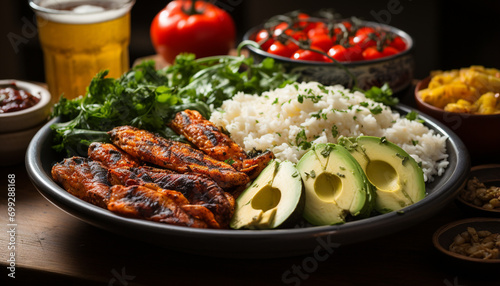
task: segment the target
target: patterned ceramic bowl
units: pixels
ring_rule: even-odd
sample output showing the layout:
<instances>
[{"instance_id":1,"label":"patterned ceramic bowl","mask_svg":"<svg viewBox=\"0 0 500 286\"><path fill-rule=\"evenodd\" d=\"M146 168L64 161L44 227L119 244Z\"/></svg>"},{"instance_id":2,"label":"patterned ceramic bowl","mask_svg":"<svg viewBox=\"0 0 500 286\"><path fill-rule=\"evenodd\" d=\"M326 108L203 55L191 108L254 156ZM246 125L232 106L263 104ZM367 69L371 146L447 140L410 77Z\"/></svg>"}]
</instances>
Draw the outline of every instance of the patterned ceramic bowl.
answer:
<instances>
[{"instance_id":1,"label":"patterned ceramic bowl","mask_svg":"<svg viewBox=\"0 0 500 286\"><path fill-rule=\"evenodd\" d=\"M385 31L389 31L403 38L407 44L407 49L395 55L378 59L342 63L357 79L359 88L367 89L373 86L382 86L386 81L395 93L396 93L410 86L413 77L415 64L413 53L413 40L407 33L394 27L374 22L362 22L364 26L373 27L378 27ZM274 55L255 47L249 45L248 48L252 57L259 62L268 57L274 58L275 60L283 65L287 72L294 73L299 75L299 81L317 81L325 85L331 85L340 84L347 87L352 87L352 81L350 77L342 67L335 63L330 63L296 60ZM258 26L249 30L244 36L243 40L254 40L257 33L264 26Z\"/></svg>"}]
</instances>

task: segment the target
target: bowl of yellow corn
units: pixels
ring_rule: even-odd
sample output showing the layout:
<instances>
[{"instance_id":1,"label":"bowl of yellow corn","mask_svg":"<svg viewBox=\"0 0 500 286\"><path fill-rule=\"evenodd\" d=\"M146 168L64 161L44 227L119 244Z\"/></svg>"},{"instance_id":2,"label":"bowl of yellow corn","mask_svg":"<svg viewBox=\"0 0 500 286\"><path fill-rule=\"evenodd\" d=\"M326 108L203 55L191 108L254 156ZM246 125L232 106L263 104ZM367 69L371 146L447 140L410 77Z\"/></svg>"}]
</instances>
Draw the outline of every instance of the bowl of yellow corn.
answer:
<instances>
[{"instance_id":1,"label":"bowl of yellow corn","mask_svg":"<svg viewBox=\"0 0 500 286\"><path fill-rule=\"evenodd\" d=\"M433 71L429 76L418 83L415 90L415 100L420 111L433 117L448 127L460 137L466 146L473 160L478 161L490 161L494 158L500 163L500 109L500 70L481 66L471 66L463 68L444 71Z\"/></svg>"}]
</instances>

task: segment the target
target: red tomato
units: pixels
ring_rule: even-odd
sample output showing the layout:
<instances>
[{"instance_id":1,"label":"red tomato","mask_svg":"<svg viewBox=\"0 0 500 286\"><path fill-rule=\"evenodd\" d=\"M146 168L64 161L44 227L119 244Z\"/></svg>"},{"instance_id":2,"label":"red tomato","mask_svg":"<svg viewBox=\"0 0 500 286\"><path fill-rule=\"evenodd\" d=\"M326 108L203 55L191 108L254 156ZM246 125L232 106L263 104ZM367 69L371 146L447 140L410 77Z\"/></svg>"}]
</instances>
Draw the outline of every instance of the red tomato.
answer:
<instances>
[{"instance_id":1,"label":"red tomato","mask_svg":"<svg viewBox=\"0 0 500 286\"><path fill-rule=\"evenodd\" d=\"M351 31L352 28L352 24L351 23L347 21L343 21L341 24L345 27L347 31ZM334 29L334 32L336 35L341 34L343 33L343 29L339 27L337 26L339 25L335 25L338 27Z\"/></svg>"},{"instance_id":2,"label":"red tomato","mask_svg":"<svg viewBox=\"0 0 500 286\"><path fill-rule=\"evenodd\" d=\"M326 34L319 34L311 38L310 39L310 44L319 48L325 52L327 52L332 46L334 42L335 41Z\"/></svg>"},{"instance_id":3,"label":"red tomato","mask_svg":"<svg viewBox=\"0 0 500 286\"><path fill-rule=\"evenodd\" d=\"M287 41L286 45L289 50L292 51L292 54L299 49L299 46L295 43L291 41Z\"/></svg>"},{"instance_id":4,"label":"red tomato","mask_svg":"<svg viewBox=\"0 0 500 286\"><path fill-rule=\"evenodd\" d=\"M169 63L173 63L178 54L184 52L194 53L198 57L202 57L227 54L234 45L235 41L236 33L234 21L228 13L214 5L204 1L196 1L194 5L191 1L180 1L176 0L171 2L154 17L150 29L150 34L153 45L156 51Z\"/></svg>"},{"instance_id":5,"label":"red tomato","mask_svg":"<svg viewBox=\"0 0 500 286\"><path fill-rule=\"evenodd\" d=\"M295 50L290 49L287 45L284 44L279 41L275 41L268 49L267 52L276 55L286 57L290 57L294 54Z\"/></svg>"},{"instance_id":6,"label":"red tomato","mask_svg":"<svg viewBox=\"0 0 500 286\"><path fill-rule=\"evenodd\" d=\"M301 49L299 49L293 54L291 58L296 60L313 61L326 62L328 58L321 54L313 51ZM321 49L317 47L311 46L310 48L312 49L321 50Z\"/></svg>"},{"instance_id":7,"label":"red tomato","mask_svg":"<svg viewBox=\"0 0 500 286\"><path fill-rule=\"evenodd\" d=\"M322 22L318 22L315 27L307 32L308 39L320 34L324 34L328 35L328 29L326 25Z\"/></svg>"},{"instance_id":8,"label":"red tomato","mask_svg":"<svg viewBox=\"0 0 500 286\"><path fill-rule=\"evenodd\" d=\"M388 46L384 48L382 52L385 58L386 57L391 56L399 53L400 52L396 49L392 47Z\"/></svg>"},{"instance_id":9,"label":"red tomato","mask_svg":"<svg viewBox=\"0 0 500 286\"><path fill-rule=\"evenodd\" d=\"M283 22L274 27L273 34L274 37L277 37L284 32L288 34L290 34L292 31L289 26L291 25L287 24L289 23Z\"/></svg>"},{"instance_id":10,"label":"red tomato","mask_svg":"<svg viewBox=\"0 0 500 286\"><path fill-rule=\"evenodd\" d=\"M313 29L316 25L316 23L307 21L310 17L308 14L304 13L299 13L297 17L298 20L305 20L303 21L298 21L298 22L295 28L296 28L307 34L309 30Z\"/></svg>"},{"instance_id":11,"label":"red tomato","mask_svg":"<svg viewBox=\"0 0 500 286\"><path fill-rule=\"evenodd\" d=\"M262 50L266 50L271 46L274 41L272 38L269 38L269 34L267 30L266 29L262 29L257 33L255 37L255 41L260 44Z\"/></svg>"},{"instance_id":12,"label":"red tomato","mask_svg":"<svg viewBox=\"0 0 500 286\"><path fill-rule=\"evenodd\" d=\"M397 36L389 43L389 47L390 46L396 49L401 52L402 51L406 50L407 46L406 42L399 36Z\"/></svg>"},{"instance_id":13,"label":"red tomato","mask_svg":"<svg viewBox=\"0 0 500 286\"><path fill-rule=\"evenodd\" d=\"M352 39L352 45L357 45L363 49L377 44L375 40L373 40L373 37L378 37L378 35L374 29L370 27L361 27L356 31L355 35Z\"/></svg>"},{"instance_id":14,"label":"red tomato","mask_svg":"<svg viewBox=\"0 0 500 286\"><path fill-rule=\"evenodd\" d=\"M363 59L362 52L362 51L358 46L354 46L350 47L347 48L341 45L335 45L329 49L328 54L331 57L337 60L338 61L358 61Z\"/></svg>"},{"instance_id":15,"label":"red tomato","mask_svg":"<svg viewBox=\"0 0 500 286\"><path fill-rule=\"evenodd\" d=\"M390 56L399 53L399 51L392 47L384 47L382 51L378 50L376 46L372 46L365 49L362 54L364 59L366 60L370 60L377 59Z\"/></svg>"}]
</instances>

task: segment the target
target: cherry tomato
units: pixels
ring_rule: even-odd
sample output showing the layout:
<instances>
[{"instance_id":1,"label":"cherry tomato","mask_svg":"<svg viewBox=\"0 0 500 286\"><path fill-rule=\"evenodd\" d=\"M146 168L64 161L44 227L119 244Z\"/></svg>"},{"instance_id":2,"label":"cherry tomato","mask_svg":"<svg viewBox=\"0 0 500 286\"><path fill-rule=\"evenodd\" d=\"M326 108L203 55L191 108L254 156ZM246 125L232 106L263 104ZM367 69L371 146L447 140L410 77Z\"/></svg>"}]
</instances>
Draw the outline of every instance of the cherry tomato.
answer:
<instances>
[{"instance_id":1,"label":"cherry tomato","mask_svg":"<svg viewBox=\"0 0 500 286\"><path fill-rule=\"evenodd\" d=\"M352 39L352 45L357 45L363 49L367 48L368 47L376 45L378 43L372 38L374 37L378 37L378 35L374 29L370 27L361 27L356 31L355 35Z\"/></svg>"},{"instance_id":2,"label":"cherry tomato","mask_svg":"<svg viewBox=\"0 0 500 286\"><path fill-rule=\"evenodd\" d=\"M170 2L167 6L156 15L151 24L150 31L151 40L156 51L169 63L173 63L177 55L182 52L194 53L198 57L202 57L227 54L234 45L235 41L236 33L234 21L228 13L214 5L204 1L183 1L175 0Z\"/></svg>"},{"instance_id":3,"label":"cherry tomato","mask_svg":"<svg viewBox=\"0 0 500 286\"><path fill-rule=\"evenodd\" d=\"M335 41L326 34L319 34L315 36L310 38L310 44L319 48L325 52L327 52L332 46L334 42Z\"/></svg>"},{"instance_id":4,"label":"cherry tomato","mask_svg":"<svg viewBox=\"0 0 500 286\"><path fill-rule=\"evenodd\" d=\"M396 49L393 47L388 46L384 48L382 52L385 58L386 57L391 56L399 53L400 51Z\"/></svg>"},{"instance_id":5,"label":"cherry tomato","mask_svg":"<svg viewBox=\"0 0 500 286\"><path fill-rule=\"evenodd\" d=\"M318 22L314 28L309 30L307 33L307 37L309 38L313 38L315 36L320 34L324 34L328 35L328 31L329 33L327 26L322 22Z\"/></svg>"},{"instance_id":6,"label":"cherry tomato","mask_svg":"<svg viewBox=\"0 0 500 286\"><path fill-rule=\"evenodd\" d=\"M291 51L292 51L292 54L299 49L299 46L295 43L292 41L287 41L286 44L287 48Z\"/></svg>"},{"instance_id":7,"label":"cherry tomato","mask_svg":"<svg viewBox=\"0 0 500 286\"><path fill-rule=\"evenodd\" d=\"M331 57L337 60L338 61L347 62L363 60L362 51L358 46L354 46L350 47L347 48L341 45L335 45L329 49L328 54Z\"/></svg>"},{"instance_id":8,"label":"cherry tomato","mask_svg":"<svg viewBox=\"0 0 500 286\"><path fill-rule=\"evenodd\" d=\"M272 38L269 38L269 34L267 30L266 29L262 29L257 33L255 37L255 41L260 44L262 50L267 50L271 46L274 41Z\"/></svg>"},{"instance_id":9,"label":"cherry tomato","mask_svg":"<svg viewBox=\"0 0 500 286\"><path fill-rule=\"evenodd\" d=\"M352 25L351 23L347 21L343 21L341 24L347 31L351 31L352 27ZM334 33L337 35L344 33L344 31L338 24L337 26L334 30Z\"/></svg>"},{"instance_id":10,"label":"cherry tomato","mask_svg":"<svg viewBox=\"0 0 500 286\"><path fill-rule=\"evenodd\" d=\"M396 49L401 52L407 49L407 45L405 41L400 36L396 36L388 45Z\"/></svg>"},{"instance_id":11,"label":"cherry tomato","mask_svg":"<svg viewBox=\"0 0 500 286\"><path fill-rule=\"evenodd\" d=\"M324 62L328 61L328 58L321 54L313 51L301 49L299 49L293 54L291 58L296 60L313 61ZM318 47L310 46L311 49L322 50Z\"/></svg>"},{"instance_id":12,"label":"cherry tomato","mask_svg":"<svg viewBox=\"0 0 500 286\"><path fill-rule=\"evenodd\" d=\"M273 34L274 37L277 37L284 32L287 33L288 36L292 31L289 26L291 25L287 24L289 23L283 22L274 27Z\"/></svg>"},{"instance_id":13,"label":"cherry tomato","mask_svg":"<svg viewBox=\"0 0 500 286\"><path fill-rule=\"evenodd\" d=\"M286 57L290 57L294 54L295 50L290 49L287 45L284 44L279 41L275 41L268 49L267 52L276 55Z\"/></svg>"},{"instance_id":14,"label":"cherry tomato","mask_svg":"<svg viewBox=\"0 0 500 286\"><path fill-rule=\"evenodd\" d=\"M399 53L399 51L392 47L385 47L381 50L383 51L378 50L376 46L373 46L366 48L362 53L364 59L367 60L372 60L390 56Z\"/></svg>"},{"instance_id":15,"label":"cherry tomato","mask_svg":"<svg viewBox=\"0 0 500 286\"><path fill-rule=\"evenodd\" d=\"M299 19L297 20L302 20L304 21L299 21L298 24L296 27L298 29L307 34L309 30L314 29L316 25L317 24L311 21L307 21L310 17L308 14L304 13L299 13L297 17Z\"/></svg>"}]
</instances>

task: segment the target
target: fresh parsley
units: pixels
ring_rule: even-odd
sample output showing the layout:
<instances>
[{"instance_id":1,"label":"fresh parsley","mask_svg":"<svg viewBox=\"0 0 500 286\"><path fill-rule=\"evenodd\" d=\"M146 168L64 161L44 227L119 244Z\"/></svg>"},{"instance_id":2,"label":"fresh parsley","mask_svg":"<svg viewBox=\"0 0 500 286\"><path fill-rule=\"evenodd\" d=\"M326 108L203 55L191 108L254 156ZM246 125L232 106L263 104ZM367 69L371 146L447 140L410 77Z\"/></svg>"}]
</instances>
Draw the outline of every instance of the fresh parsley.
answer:
<instances>
[{"instance_id":1,"label":"fresh parsley","mask_svg":"<svg viewBox=\"0 0 500 286\"><path fill-rule=\"evenodd\" d=\"M223 101L231 98L238 92L257 94L295 82L296 76L285 73L281 65L275 63L273 59L267 58L256 64L252 58L243 56L220 56L196 59L193 54L180 54L174 64L164 69L156 70L154 61L146 61L134 67L119 78L107 78L108 71L101 71L90 82L87 93L84 97L69 100L63 97L54 106L52 117L60 117L60 122L50 126L55 132L53 148L57 151L64 152L69 156L77 155L86 156L89 143L96 141L106 142L110 140L106 132L117 126L130 125L157 133L164 137L179 140L183 140L166 125L177 112L186 109L198 110L204 117L210 118L210 104L215 108L221 106Z\"/></svg>"}]
</instances>

